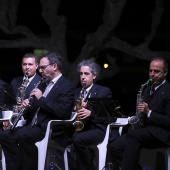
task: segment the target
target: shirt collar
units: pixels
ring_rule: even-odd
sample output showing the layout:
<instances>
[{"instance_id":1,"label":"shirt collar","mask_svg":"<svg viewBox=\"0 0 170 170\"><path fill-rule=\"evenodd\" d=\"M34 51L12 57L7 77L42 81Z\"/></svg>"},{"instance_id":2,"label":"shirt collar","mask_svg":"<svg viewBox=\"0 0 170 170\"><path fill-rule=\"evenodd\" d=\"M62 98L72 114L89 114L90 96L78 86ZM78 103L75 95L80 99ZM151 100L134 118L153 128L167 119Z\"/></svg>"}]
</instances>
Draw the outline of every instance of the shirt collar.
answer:
<instances>
[{"instance_id":1,"label":"shirt collar","mask_svg":"<svg viewBox=\"0 0 170 170\"><path fill-rule=\"evenodd\" d=\"M62 75L61 73L60 75L56 77L49 82L52 82L54 85Z\"/></svg>"},{"instance_id":2,"label":"shirt collar","mask_svg":"<svg viewBox=\"0 0 170 170\"><path fill-rule=\"evenodd\" d=\"M159 87L165 83L166 81L165 79L162 83L154 88L155 90L159 88L157 87Z\"/></svg>"},{"instance_id":3,"label":"shirt collar","mask_svg":"<svg viewBox=\"0 0 170 170\"><path fill-rule=\"evenodd\" d=\"M88 92L89 92L93 85L93 84L85 90L87 91Z\"/></svg>"},{"instance_id":4,"label":"shirt collar","mask_svg":"<svg viewBox=\"0 0 170 170\"><path fill-rule=\"evenodd\" d=\"M35 73L32 77L28 78L28 79L30 83L36 75ZM25 77L24 75L23 80L27 79L26 75Z\"/></svg>"}]
</instances>

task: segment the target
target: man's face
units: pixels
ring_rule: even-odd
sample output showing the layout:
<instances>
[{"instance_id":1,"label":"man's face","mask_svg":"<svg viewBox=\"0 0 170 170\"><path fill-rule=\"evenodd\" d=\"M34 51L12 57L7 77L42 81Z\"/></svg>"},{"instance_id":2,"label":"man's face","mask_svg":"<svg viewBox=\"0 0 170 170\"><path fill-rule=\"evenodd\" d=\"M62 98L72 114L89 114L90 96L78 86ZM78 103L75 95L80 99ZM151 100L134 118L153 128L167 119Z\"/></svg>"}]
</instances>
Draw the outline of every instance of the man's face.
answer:
<instances>
[{"instance_id":1,"label":"man's face","mask_svg":"<svg viewBox=\"0 0 170 170\"><path fill-rule=\"evenodd\" d=\"M22 64L22 68L23 74L27 76L26 73L27 71L28 73L28 77L33 77L31 76L35 75L36 71L38 67L38 65L35 61L35 58L23 58L22 61L21 66Z\"/></svg>"},{"instance_id":2,"label":"man's face","mask_svg":"<svg viewBox=\"0 0 170 170\"><path fill-rule=\"evenodd\" d=\"M51 81L54 77L54 71L55 67L54 69L54 64L50 64L49 60L45 57L41 59L39 65L39 71L42 75L43 78L47 81Z\"/></svg>"},{"instance_id":3,"label":"man's face","mask_svg":"<svg viewBox=\"0 0 170 170\"><path fill-rule=\"evenodd\" d=\"M87 66L81 66L80 69L80 79L82 86L85 82L86 86L86 88L90 87L91 86L93 82L96 77L96 75L92 74L91 69Z\"/></svg>"},{"instance_id":4,"label":"man's face","mask_svg":"<svg viewBox=\"0 0 170 170\"><path fill-rule=\"evenodd\" d=\"M162 83L162 82L166 77L168 71L167 70L163 70L163 66L164 66L162 61L156 60L152 61L150 64L149 73L149 77L152 78L152 83L155 87L156 86Z\"/></svg>"}]
</instances>

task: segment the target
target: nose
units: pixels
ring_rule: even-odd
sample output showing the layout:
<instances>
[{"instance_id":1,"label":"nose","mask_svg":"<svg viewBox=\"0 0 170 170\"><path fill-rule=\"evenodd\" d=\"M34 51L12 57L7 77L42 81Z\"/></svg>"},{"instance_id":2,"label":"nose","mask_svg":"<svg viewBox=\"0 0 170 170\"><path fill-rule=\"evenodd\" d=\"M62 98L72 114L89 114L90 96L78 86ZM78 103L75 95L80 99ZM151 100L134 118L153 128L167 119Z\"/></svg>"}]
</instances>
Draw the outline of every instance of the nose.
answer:
<instances>
[{"instance_id":1,"label":"nose","mask_svg":"<svg viewBox=\"0 0 170 170\"><path fill-rule=\"evenodd\" d=\"M149 74L150 76L154 76L155 74L155 72L154 71L150 71Z\"/></svg>"},{"instance_id":2,"label":"nose","mask_svg":"<svg viewBox=\"0 0 170 170\"><path fill-rule=\"evenodd\" d=\"M30 68L29 67L28 63L26 66L26 69Z\"/></svg>"},{"instance_id":3,"label":"nose","mask_svg":"<svg viewBox=\"0 0 170 170\"><path fill-rule=\"evenodd\" d=\"M85 78L85 74L82 74L81 77L83 80Z\"/></svg>"}]
</instances>

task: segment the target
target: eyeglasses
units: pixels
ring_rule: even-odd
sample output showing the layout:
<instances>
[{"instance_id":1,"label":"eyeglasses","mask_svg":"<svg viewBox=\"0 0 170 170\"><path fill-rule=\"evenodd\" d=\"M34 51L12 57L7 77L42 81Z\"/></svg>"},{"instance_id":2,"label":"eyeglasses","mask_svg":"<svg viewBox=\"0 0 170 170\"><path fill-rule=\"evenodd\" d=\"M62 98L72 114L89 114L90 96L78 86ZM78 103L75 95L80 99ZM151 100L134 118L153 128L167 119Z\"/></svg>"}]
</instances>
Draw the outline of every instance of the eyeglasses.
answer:
<instances>
[{"instance_id":1,"label":"eyeglasses","mask_svg":"<svg viewBox=\"0 0 170 170\"><path fill-rule=\"evenodd\" d=\"M40 66L38 66L38 70L43 70L50 65L54 64L52 62L51 64Z\"/></svg>"}]
</instances>

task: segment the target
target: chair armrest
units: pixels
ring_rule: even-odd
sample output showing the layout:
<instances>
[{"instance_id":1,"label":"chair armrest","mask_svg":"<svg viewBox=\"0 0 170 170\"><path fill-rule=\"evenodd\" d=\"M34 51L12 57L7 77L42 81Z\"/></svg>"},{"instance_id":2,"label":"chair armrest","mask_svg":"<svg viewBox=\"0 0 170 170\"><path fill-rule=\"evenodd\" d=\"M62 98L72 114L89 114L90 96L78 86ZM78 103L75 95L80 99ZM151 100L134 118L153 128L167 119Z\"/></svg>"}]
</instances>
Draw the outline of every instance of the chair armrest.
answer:
<instances>
[{"instance_id":1,"label":"chair armrest","mask_svg":"<svg viewBox=\"0 0 170 170\"><path fill-rule=\"evenodd\" d=\"M65 124L71 124L75 119L77 115L77 113L76 112L72 112L71 118L67 120L50 120L48 123L46 131L45 138L47 138L48 139L51 134L52 128L54 125Z\"/></svg>"},{"instance_id":2,"label":"chair armrest","mask_svg":"<svg viewBox=\"0 0 170 170\"><path fill-rule=\"evenodd\" d=\"M129 118L117 118L116 122L110 124L110 126L119 127L126 126L128 123Z\"/></svg>"},{"instance_id":3,"label":"chair armrest","mask_svg":"<svg viewBox=\"0 0 170 170\"><path fill-rule=\"evenodd\" d=\"M8 120L12 117L13 111L7 110L9 111L2 111L2 119L1 117L0 122L3 122Z\"/></svg>"},{"instance_id":4,"label":"chair armrest","mask_svg":"<svg viewBox=\"0 0 170 170\"><path fill-rule=\"evenodd\" d=\"M72 112L71 118L66 120L52 120L47 123L49 124L50 123L51 128L53 125L62 124L68 124L72 123L75 119L77 115L77 113L76 112Z\"/></svg>"}]
</instances>

